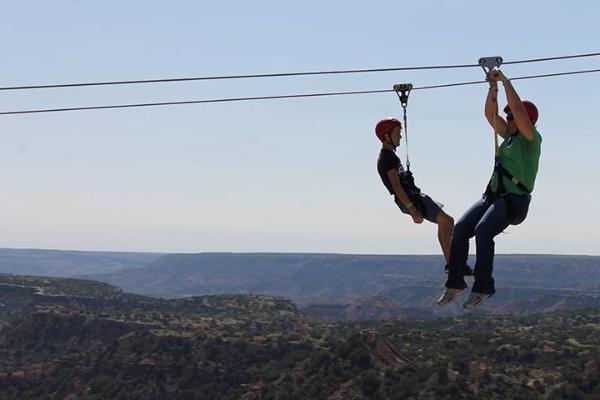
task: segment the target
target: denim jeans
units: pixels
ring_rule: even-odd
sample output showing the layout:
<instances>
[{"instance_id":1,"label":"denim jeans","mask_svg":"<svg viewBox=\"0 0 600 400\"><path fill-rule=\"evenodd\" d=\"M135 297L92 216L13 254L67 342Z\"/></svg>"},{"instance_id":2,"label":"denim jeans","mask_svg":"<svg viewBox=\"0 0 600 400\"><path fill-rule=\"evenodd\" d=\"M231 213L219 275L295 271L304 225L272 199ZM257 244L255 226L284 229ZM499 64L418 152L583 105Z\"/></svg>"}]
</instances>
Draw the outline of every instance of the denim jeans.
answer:
<instances>
[{"instance_id":1,"label":"denim jeans","mask_svg":"<svg viewBox=\"0 0 600 400\"><path fill-rule=\"evenodd\" d=\"M451 249L448 278L445 287L459 289L467 286L463 276L464 267L467 261L469 249L469 240L475 235L476 249L476 261L474 271L474 284L472 288L472 292L495 294L494 280L492 276L494 252L494 237L509 226L509 207L511 211L510 224L516 225L522 222L527 215L530 199L527 195L508 194L497 197L485 195L468 210L455 224L451 241Z\"/></svg>"}]
</instances>

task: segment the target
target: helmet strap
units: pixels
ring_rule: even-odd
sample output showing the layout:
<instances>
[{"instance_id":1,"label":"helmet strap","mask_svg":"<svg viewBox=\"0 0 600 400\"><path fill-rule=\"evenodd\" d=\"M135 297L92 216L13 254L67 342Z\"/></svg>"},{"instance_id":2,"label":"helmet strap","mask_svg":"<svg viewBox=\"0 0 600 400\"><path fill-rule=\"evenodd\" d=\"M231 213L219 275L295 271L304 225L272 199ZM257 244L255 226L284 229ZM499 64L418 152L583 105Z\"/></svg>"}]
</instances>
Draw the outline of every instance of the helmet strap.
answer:
<instances>
[{"instance_id":1,"label":"helmet strap","mask_svg":"<svg viewBox=\"0 0 600 400\"><path fill-rule=\"evenodd\" d=\"M384 133L384 138L383 143L388 145L392 147L392 148L395 153L397 146L395 146L391 138L391 131Z\"/></svg>"}]
</instances>

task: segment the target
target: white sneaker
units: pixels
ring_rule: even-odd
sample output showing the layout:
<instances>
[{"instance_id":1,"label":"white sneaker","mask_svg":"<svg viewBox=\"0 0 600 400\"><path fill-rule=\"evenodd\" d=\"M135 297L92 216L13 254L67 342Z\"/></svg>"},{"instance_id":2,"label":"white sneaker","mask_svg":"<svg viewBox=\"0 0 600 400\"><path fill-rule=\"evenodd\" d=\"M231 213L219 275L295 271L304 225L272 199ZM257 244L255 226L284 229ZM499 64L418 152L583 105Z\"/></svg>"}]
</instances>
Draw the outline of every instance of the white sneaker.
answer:
<instances>
[{"instance_id":1,"label":"white sneaker","mask_svg":"<svg viewBox=\"0 0 600 400\"><path fill-rule=\"evenodd\" d=\"M459 296L463 294L467 289L467 287L461 289L445 288L445 289L438 299L437 302L438 305L443 306L450 304L453 301Z\"/></svg>"},{"instance_id":2,"label":"white sneaker","mask_svg":"<svg viewBox=\"0 0 600 400\"><path fill-rule=\"evenodd\" d=\"M493 295L494 294L485 293L471 292L471 293L468 299L463 305L464 308L472 310L478 307Z\"/></svg>"}]
</instances>

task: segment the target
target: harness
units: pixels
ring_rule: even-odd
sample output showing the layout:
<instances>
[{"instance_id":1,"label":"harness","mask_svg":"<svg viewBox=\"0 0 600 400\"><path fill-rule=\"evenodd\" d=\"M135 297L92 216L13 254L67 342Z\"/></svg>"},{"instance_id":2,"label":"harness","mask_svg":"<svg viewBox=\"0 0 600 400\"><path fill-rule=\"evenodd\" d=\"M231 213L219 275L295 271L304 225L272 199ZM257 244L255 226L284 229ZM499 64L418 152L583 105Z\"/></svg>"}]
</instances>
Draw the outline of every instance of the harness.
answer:
<instances>
[{"instance_id":1,"label":"harness","mask_svg":"<svg viewBox=\"0 0 600 400\"><path fill-rule=\"evenodd\" d=\"M490 195L493 199L508 193L505 187L504 182L504 177L510 181L522 191L530 195L531 190L521 182L518 179L502 166L499 156L495 160L494 171L486 188L485 193L486 195ZM492 180L495 173L498 178L498 185L496 191L492 191L491 186Z\"/></svg>"}]
</instances>

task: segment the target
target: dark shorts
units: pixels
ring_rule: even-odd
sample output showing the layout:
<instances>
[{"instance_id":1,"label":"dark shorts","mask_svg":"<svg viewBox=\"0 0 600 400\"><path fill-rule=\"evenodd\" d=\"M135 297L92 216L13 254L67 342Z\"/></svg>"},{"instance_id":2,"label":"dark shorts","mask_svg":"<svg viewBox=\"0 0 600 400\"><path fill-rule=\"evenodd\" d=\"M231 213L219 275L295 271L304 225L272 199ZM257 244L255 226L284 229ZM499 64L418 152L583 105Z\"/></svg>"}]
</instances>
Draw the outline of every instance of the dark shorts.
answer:
<instances>
[{"instance_id":1,"label":"dark shorts","mask_svg":"<svg viewBox=\"0 0 600 400\"><path fill-rule=\"evenodd\" d=\"M421 202L424 209L423 218L433 223L437 223L437 217L443 206L442 204L435 201L429 196L424 194L420 194L419 197ZM410 214L409 210L400 202L396 202L401 211L405 214ZM411 199L412 203L416 203L415 199Z\"/></svg>"}]
</instances>

